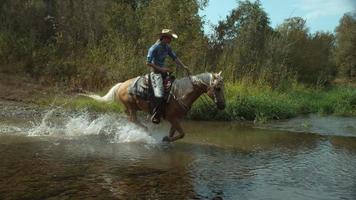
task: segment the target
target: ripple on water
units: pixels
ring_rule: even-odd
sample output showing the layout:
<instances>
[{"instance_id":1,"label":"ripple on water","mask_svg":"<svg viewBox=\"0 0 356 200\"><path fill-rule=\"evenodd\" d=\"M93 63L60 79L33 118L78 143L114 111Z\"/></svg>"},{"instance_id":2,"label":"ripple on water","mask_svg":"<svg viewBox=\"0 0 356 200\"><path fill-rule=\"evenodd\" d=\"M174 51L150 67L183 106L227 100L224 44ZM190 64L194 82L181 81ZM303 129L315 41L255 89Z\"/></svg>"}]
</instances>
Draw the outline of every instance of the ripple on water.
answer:
<instances>
[{"instance_id":1,"label":"ripple on water","mask_svg":"<svg viewBox=\"0 0 356 200\"><path fill-rule=\"evenodd\" d=\"M352 136L356 137L356 117L327 116L321 116L313 114L310 115L297 117L292 119L280 121L276 121L262 125L256 127L273 129L290 131L297 132L303 132L314 133L322 135L329 135L348 136Z\"/></svg>"}]
</instances>

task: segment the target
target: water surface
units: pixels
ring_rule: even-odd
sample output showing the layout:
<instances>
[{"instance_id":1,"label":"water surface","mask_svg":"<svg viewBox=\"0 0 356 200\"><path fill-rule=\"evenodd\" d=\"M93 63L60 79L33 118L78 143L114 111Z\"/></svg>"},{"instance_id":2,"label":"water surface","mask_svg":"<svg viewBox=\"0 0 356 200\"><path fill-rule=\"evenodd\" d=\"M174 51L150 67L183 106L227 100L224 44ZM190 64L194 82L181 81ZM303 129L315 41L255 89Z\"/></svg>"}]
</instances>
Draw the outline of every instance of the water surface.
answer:
<instances>
[{"instance_id":1,"label":"water surface","mask_svg":"<svg viewBox=\"0 0 356 200\"><path fill-rule=\"evenodd\" d=\"M356 199L356 138L353 131L343 134L327 131L324 135L322 129L310 132L281 128L280 124L266 127L237 123L186 121L183 125L187 131L186 138L170 145L159 141L168 129L166 124L156 126L150 125L149 132L140 129L127 122L125 118L117 114L65 113L59 109L46 111L35 108L24 109L25 105L7 105L0 112L0 199L211 199L215 197L228 199ZM12 111L18 114L8 114ZM293 125L299 126L300 122Z\"/></svg>"}]
</instances>

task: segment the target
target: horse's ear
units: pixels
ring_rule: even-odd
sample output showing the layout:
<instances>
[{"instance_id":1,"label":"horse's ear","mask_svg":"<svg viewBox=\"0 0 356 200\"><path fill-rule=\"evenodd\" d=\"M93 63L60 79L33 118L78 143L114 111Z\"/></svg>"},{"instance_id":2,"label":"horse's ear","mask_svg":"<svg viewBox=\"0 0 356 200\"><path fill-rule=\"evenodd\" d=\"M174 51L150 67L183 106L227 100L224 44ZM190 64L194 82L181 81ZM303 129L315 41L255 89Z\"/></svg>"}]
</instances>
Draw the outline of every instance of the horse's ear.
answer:
<instances>
[{"instance_id":1,"label":"horse's ear","mask_svg":"<svg viewBox=\"0 0 356 200\"><path fill-rule=\"evenodd\" d=\"M222 71L221 70L218 74L218 76L221 76Z\"/></svg>"},{"instance_id":2,"label":"horse's ear","mask_svg":"<svg viewBox=\"0 0 356 200\"><path fill-rule=\"evenodd\" d=\"M211 77L215 79L216 77L216 73L212 72L211 74L213 76Z\"/></svg>"}]
</instances>

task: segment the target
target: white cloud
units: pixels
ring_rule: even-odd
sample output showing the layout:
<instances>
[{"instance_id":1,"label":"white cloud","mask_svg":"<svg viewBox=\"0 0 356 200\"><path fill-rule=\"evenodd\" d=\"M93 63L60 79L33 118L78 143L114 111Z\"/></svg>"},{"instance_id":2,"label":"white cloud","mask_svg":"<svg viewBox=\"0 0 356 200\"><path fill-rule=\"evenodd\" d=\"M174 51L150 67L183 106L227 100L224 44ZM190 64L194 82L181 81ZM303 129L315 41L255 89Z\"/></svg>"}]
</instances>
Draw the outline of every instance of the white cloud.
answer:
<instances>
[{"instance_id":1,"label":"white cloud","mask_svg":"<svg viewBox=\"0 0 356 200\"><path fill-rule=\"evenodd\" d=\"M294 6L296 10L300 10L304 13L302 17L306 19L308 20L306 21L313 21L318 19L322 17L333 16L342 16L344 13L352 11L356 9L356 1L354 0L297 0Z\"/></svg>"}]
</instances>

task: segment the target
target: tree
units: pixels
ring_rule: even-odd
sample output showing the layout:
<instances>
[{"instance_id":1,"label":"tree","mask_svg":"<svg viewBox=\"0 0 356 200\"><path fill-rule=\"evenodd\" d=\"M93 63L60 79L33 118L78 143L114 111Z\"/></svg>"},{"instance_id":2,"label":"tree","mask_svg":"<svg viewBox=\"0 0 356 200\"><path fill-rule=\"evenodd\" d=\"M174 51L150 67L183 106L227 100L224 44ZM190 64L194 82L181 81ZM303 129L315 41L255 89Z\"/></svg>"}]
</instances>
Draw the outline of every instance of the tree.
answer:
<instances>
[{"instance_id":1,"label":"tree","mask_svg":"<svg viewBox=\"0 0 356 200\"><path fill-rule=\"evenodd\" d=\"M266 37L271 31L269 19L265 11L262 9L260 1L253 2L247 1L240 1L238 7L232 10L231 14L224 21L220 21L217 27L215 27L215 43L213 46L216 50L223 49L220 56L219 63L223 68L227 68L227 71L231 72L232 77L229 77L233 80L236 80L237 78L248 77L253 80L257 80L263 67L262 63L265 57L265 53L264 53Z\"/></svg>"},{"instance_id":2,"label":"tree","mask_svg":"<svg viewBox=\"0 0 356 200\"><path fill-rule=\"evenodd\" d=\"M277 27L281 43L284 43L283 48L283 65L287 66L287 71L292 74L295 74L298 81L304 83L316 85L324 85L334 78L335 74L335 65L332 56L334 41L334 36L330 33L326 33L318 32L313 35L309 34L309 30L306 26L306 21L299 17L295 17L284 20L284 23Z\"/></svg>"},{"instance_id":3,"label":"tree","mask_svg":"<svg viewBox=\"0 0 356 200\"><path fill-rule=\"evenodd\" d=\"M204 70L204 64L205 50L207 46L207 40L203 32L202 27L203 23L201 18L198 14L199 9L203 8L206 4L206 0L184 0L180 1L172 0L157 0L151 2L143 14L143 16L140 27L141 27L141 45L145 55L147 52L147 48L157 39L157 35L161 30L163 28L170 28L177 32L179 38L172 43L174 49L183 62L190 66L195 71L199 71Z\"/></svg>"},{"instance_id":4,"label":"tree","mask_svg":"<svg viewBox=\"0 0 356 200\"><path fill-rule=\"evenodd\" d=\"M350 80L356 80L356 13L346 13L340 20L339 25L336 29L336 61L339 69L340 75L344 76Z\"/></svg>"},{"instance_id":5,"label":"tree","mask_svg":"<svg viewBox=\"0 0 356 200\"><path fill-rule=\"evenodd\" d=\"M305 58L305 52L307 51L308 35L309 30L306 26L306 21L300 17L294 17L285 20L282 24L278 26L276 30L278 31L281 37L282 41L285 41L286 47L285 46L284 63L288 66L289 70L297 73L300 78L300 74L298 71L304 68L307 64L306 65L307 60Z\"/></svg>"}]
</instances>

